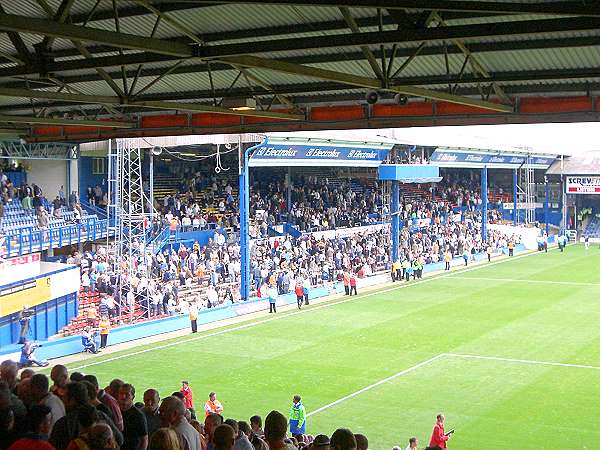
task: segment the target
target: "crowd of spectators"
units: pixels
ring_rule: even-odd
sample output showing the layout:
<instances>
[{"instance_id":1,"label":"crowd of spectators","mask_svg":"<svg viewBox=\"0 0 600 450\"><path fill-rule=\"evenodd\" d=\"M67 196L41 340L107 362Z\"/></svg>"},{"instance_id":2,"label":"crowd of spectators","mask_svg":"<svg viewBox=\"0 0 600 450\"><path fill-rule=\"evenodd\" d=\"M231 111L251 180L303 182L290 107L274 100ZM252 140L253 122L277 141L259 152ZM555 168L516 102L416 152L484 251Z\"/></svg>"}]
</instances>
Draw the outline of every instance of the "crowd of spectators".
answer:
<instances>
[{"instance_id":1,"label":"crowd of spectators","mask_svg":"<svg viewBox=\"0 0 600 450\"><path fill-rule=\"evenodd\" d=\"M338 179L334 180L327 177L309 176L297 177L289 187L284 179L276 179L268 181L256 181L252 187L250 201L251 217L263 217L259 220L260 234L264 237L267 226L286 221L297 227L301 231L319 231L379 223L383 222L386 211L381 190L375 180L372 185ZM288 204L288 188L290 204Z\"/></svg>"},{"instance_id":2,"label":"crowd of spectators","mask_svg":"<svg viewBox=\"0 0 600 450\"><path fill-rule=\"evenodd\" d=\"M297 238L290 236L251 239L250 262L251 294L265 298L270 287L276 287L278 295L293 293L296 286L301 285L308 289L320 286L331 288L333 283L346 280L350 277L363 278L392 269L393 264L401 264L412 267L444 261L449 254L451 258L485 252L490 247L495 251L508 245L509 241L517 245L517 238L489 230L487 243L481 240L480 214L476 212L454 213L442 202L423 201L402 204L400 215L402 222L399 244L399 259L393 262L390 257L390 228L384 225L348 230L343 233L306 233ZM188 312L191 308L199 310L240 302L239 284L241 267L239 241L235 233L228 238L222 233L217 231L205 246L196 242L187 248L183 242L175 246L170 245L156 254L149 252L132 261L123 260L117 263L111 253L100 247L96 253L73 254L66 262L80 265L82 290L98 292L100 296L99 310L94 319L120 317L127 321L155 316Z\"/></svg>"},{"instance_id":3,"label":"crowd of spectators","mask_svg":"<svg viewBox=\"0 0 600 450\"><path fill-rule=\"evenodd\" d=\"M49 376L26 369L19 375L16 363L7 359L0 364L0 450L315 450L367 450L369 445L366 435L352 433L348 428L339 428L329 435L321 434L314 436L306 433L305 426L299 428L292 418L274 410L267 415L264 421L257 414L247 420L224 419L224 409L211 392L200 416L194 408L193 396L187 380L183 382L183 387L162 399L157 389L149 388L142 391L131 384L116 378L103 388L94 374L70 373L64 365L54 365ZM418 443L417 438L407 438L409 445L406 449L415 449ZM427 448L435 450L440 447Z\"/></svg>"},{"instance_id":4,"label":"crowd of spectators","mask_svg":"<svg viewBox=\"0 0 600 450\"><path fill-rule=\"evenodd\" d=\"M48 228L51 217L60 219L67 208L74 212L73 219L76 223L80 223L84 212L79 201L79 195L74 191L66 198L64 186L60 186L54 199L50 200L47 198L40 186L34 183L23 183L17 187L4 172L0 171L0 231L3 229L4 219L8 206L14 205L18 205L23 212L27 216L35 217L39 228L43 230Z\"/></svg>"}]
</instances>

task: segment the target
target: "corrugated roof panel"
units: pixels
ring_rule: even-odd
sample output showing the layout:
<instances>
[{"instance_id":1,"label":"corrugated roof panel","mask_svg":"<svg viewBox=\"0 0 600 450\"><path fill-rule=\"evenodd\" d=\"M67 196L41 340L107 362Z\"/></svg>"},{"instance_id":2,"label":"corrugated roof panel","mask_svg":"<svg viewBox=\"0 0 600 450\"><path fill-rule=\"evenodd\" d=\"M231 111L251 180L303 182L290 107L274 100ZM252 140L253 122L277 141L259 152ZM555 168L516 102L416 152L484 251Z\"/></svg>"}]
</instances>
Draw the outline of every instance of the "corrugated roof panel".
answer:
<instances>
[{"instance_id":1,"label":"corrugated roof panel","mask_svg":"<svg viewBox=\"0 0 600 450\"><path fill-rule=\"evenodd\" d=\"M498 52L482 53L475 55L490 72L507 71L540 70L549 69L590 68L597 67L600 62L600 48L596 47L579 47L575 48L562 49L524 50L517 52Z\"/></svg>"}]
</instances>

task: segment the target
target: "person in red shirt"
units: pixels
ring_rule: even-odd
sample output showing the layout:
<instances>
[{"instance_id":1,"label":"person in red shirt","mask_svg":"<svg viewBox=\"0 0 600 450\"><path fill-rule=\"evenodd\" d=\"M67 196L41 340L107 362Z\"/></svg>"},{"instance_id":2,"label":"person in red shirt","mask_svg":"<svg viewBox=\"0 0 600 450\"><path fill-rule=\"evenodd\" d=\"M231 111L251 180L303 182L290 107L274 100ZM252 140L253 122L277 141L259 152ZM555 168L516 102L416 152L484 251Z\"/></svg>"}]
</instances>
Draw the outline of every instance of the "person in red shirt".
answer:
<instances>
[{"instance_id":1,"label":"person in red shirt","mask_svg":"<svg viewBox=\"0 0 600 450\"><path fill-rule=\"evenodd\" d=\"M442 449L446 449L447 445L446 444L450 436L445 434L444 428L444 424L445 418L442 414L438 414L436 423L434 426L432 434L429 445L429 447L438 447Z\"/></svg>"},{"instance_id":2,"label":"person in red shirt","mask_svg":"<svg viewBox=\"0 0 600 450\"><path fill-rule=\"evenodd\" d=\"M345 295L350 295L350 274L346 269L343 274L343 282L345 293Z\"/></svg>"},{"instance_id":3,"label":"person in red shirt","mask_svg":"<svg viewBox=\"0 0 600 450\"><path fill-rule=\"evenodd\" d=\"M303 282L302 278L298 277L295 287L295 292L297 299L297 303L298 309L301 309L304 297L304 291Z\"/></svg>"},{"instance_id":4,"label":"person in red shirt","mask_svg":"<svg viewBox=\"0 0 600 450\"><path fill-rule=\"evenodd\" d=\"M193 409L193 393L190 387L189 386L189 382L187 381L182 381L182 386L180 390L181 393L183 393L185 400L184 402L187 409Z\"/></svg>"},{"instance_id":5,"label":"person in red shirt","mask_svg":"<svg viewBox=\"0 0 600 450\"><path fill-rule=\"evenodd\" d=\"M352 272L350 279L350 297L354 292L354 295L357 295L357 284L356 275L353 273Z\"/></svg>"}]
</instances>

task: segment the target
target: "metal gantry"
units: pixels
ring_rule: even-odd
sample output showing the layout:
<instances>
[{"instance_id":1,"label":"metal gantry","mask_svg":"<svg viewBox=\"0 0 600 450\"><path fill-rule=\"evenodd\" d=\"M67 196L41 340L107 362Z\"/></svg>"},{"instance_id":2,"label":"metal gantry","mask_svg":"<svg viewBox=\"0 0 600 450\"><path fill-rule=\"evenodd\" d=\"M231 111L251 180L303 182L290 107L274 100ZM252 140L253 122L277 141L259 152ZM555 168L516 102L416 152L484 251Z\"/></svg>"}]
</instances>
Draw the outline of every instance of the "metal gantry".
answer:
<instances>
[{"instance_id":1,"label":"metal gantry","mask_svg":"<svg viewBox=\"0 0 600 450\"><path fill-rule=\"evenodd\" d=\"M77 160L79 152L78 146L74 144L64 143L27 143L22 141L14 140L4 141L0 139L0 159L15 159L24 160L41 159L45 160L49 159L56 160Z\"/></svg>"},{"instance_id":2,"label":"metal gantry","mask_svg":"<svg viewBox=\"0 0 600 450\"><path fill-rule=\"evenodd\" d=\"M109 252L114 256L114 272L120 274L120 278L117 282L119 289L124 285L124 276L130 276L135 273L140 273L147 276L149 275L145 257L149 243L148 233L151 222L152 207L143 187L143 174L142 167L144 150L139 146L139 141L132 139L118 139L109 143L109 171L108 175L109 199L108 212L109 230L114 232L114 241L108 243ZM149 302L139 302L145 305Z\"/></svg>"},{"instance_id":3,"label":"metal gantry","mask_svg":"<svg viewBox=\"0 0 600 450\"><path fill-rule=\"evenodd\" d=\"M522 205L524 212L522 220L522 224L530 224L535 223L536 193L535 176L535 170L533 166L533 159L530 153L528 153L525 161L519 170L517 189L517 198ZM521 217L517 214L517 222L521 222ZM529 151L532 149L524 149ZM517 211L519 209L517 205Z\"/></svg>"}]
</instances>

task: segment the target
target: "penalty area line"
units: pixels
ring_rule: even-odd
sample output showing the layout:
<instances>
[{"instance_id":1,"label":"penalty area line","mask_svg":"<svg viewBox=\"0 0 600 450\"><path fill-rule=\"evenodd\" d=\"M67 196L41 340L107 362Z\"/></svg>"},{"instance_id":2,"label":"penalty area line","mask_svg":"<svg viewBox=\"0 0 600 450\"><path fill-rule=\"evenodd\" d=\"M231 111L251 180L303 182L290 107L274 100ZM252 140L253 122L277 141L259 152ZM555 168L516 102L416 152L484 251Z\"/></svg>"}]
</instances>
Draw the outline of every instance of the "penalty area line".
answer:
<instances>
[{"instance_id":1,"label":"penalty area line","mask_svg":"<svg viewBox=\"0 0 600 450\"><path fill-rule=\"evenodd\" d=\"M508 362L532 365L554 366L559 367L576 368L596 370L600 370L600 366L596 366L579 364L562 363L558 362L545 361L522 359L507 358L501 357L476 355L452 353L445 353L444 356L467 359L488 360L495 361Z\"/></svg>"},{"instance_id":2,"label":"penalty area line","mask_svg":"<svg viewBox=\"0 0 600 450\"><path fill-rule=\"evenodd\" d=\"M545 361L510 358L453 353L442 353L433 357L378 381L349 394L334 401L318 408L308 413L307 417L314 415L333 407L345 401L353 398L361 394L377 387L432 363L437 360L443 358L451 358L470 359L505 362L532 365L552 366L557 367L575 368L596 370L600 370L600 366L596 366L580 364L575 364Z\"/></svg>"},{"instance_id":3,"label":"penalty area line","mask_svg":"<svg viewBox=\"0 0 600 450\"><path fill-rule=\"evenodd\" d=\"M489 281L508 282L516 282L536 284L551 284L556 285L577 286L600 287L600 283L575 282L571 281L542 280L519 279L507 278L479 277L473 277L456 275L452 275L448 277L452 279L475 280Z\"/></svg>"},{"instance_id":4,"label":"penalty area line","mask_svg":"<svg viewBox=\"0 0 600 450\"><path fill-rule=\"evenodd\" d=\"M307 417L317 414L363 393L397 378L410 373L439 359L447 355L445 354L439 354L435 356L385 378L338 399L315 410L308 413Z\"/></svg>"}]
</instances>

